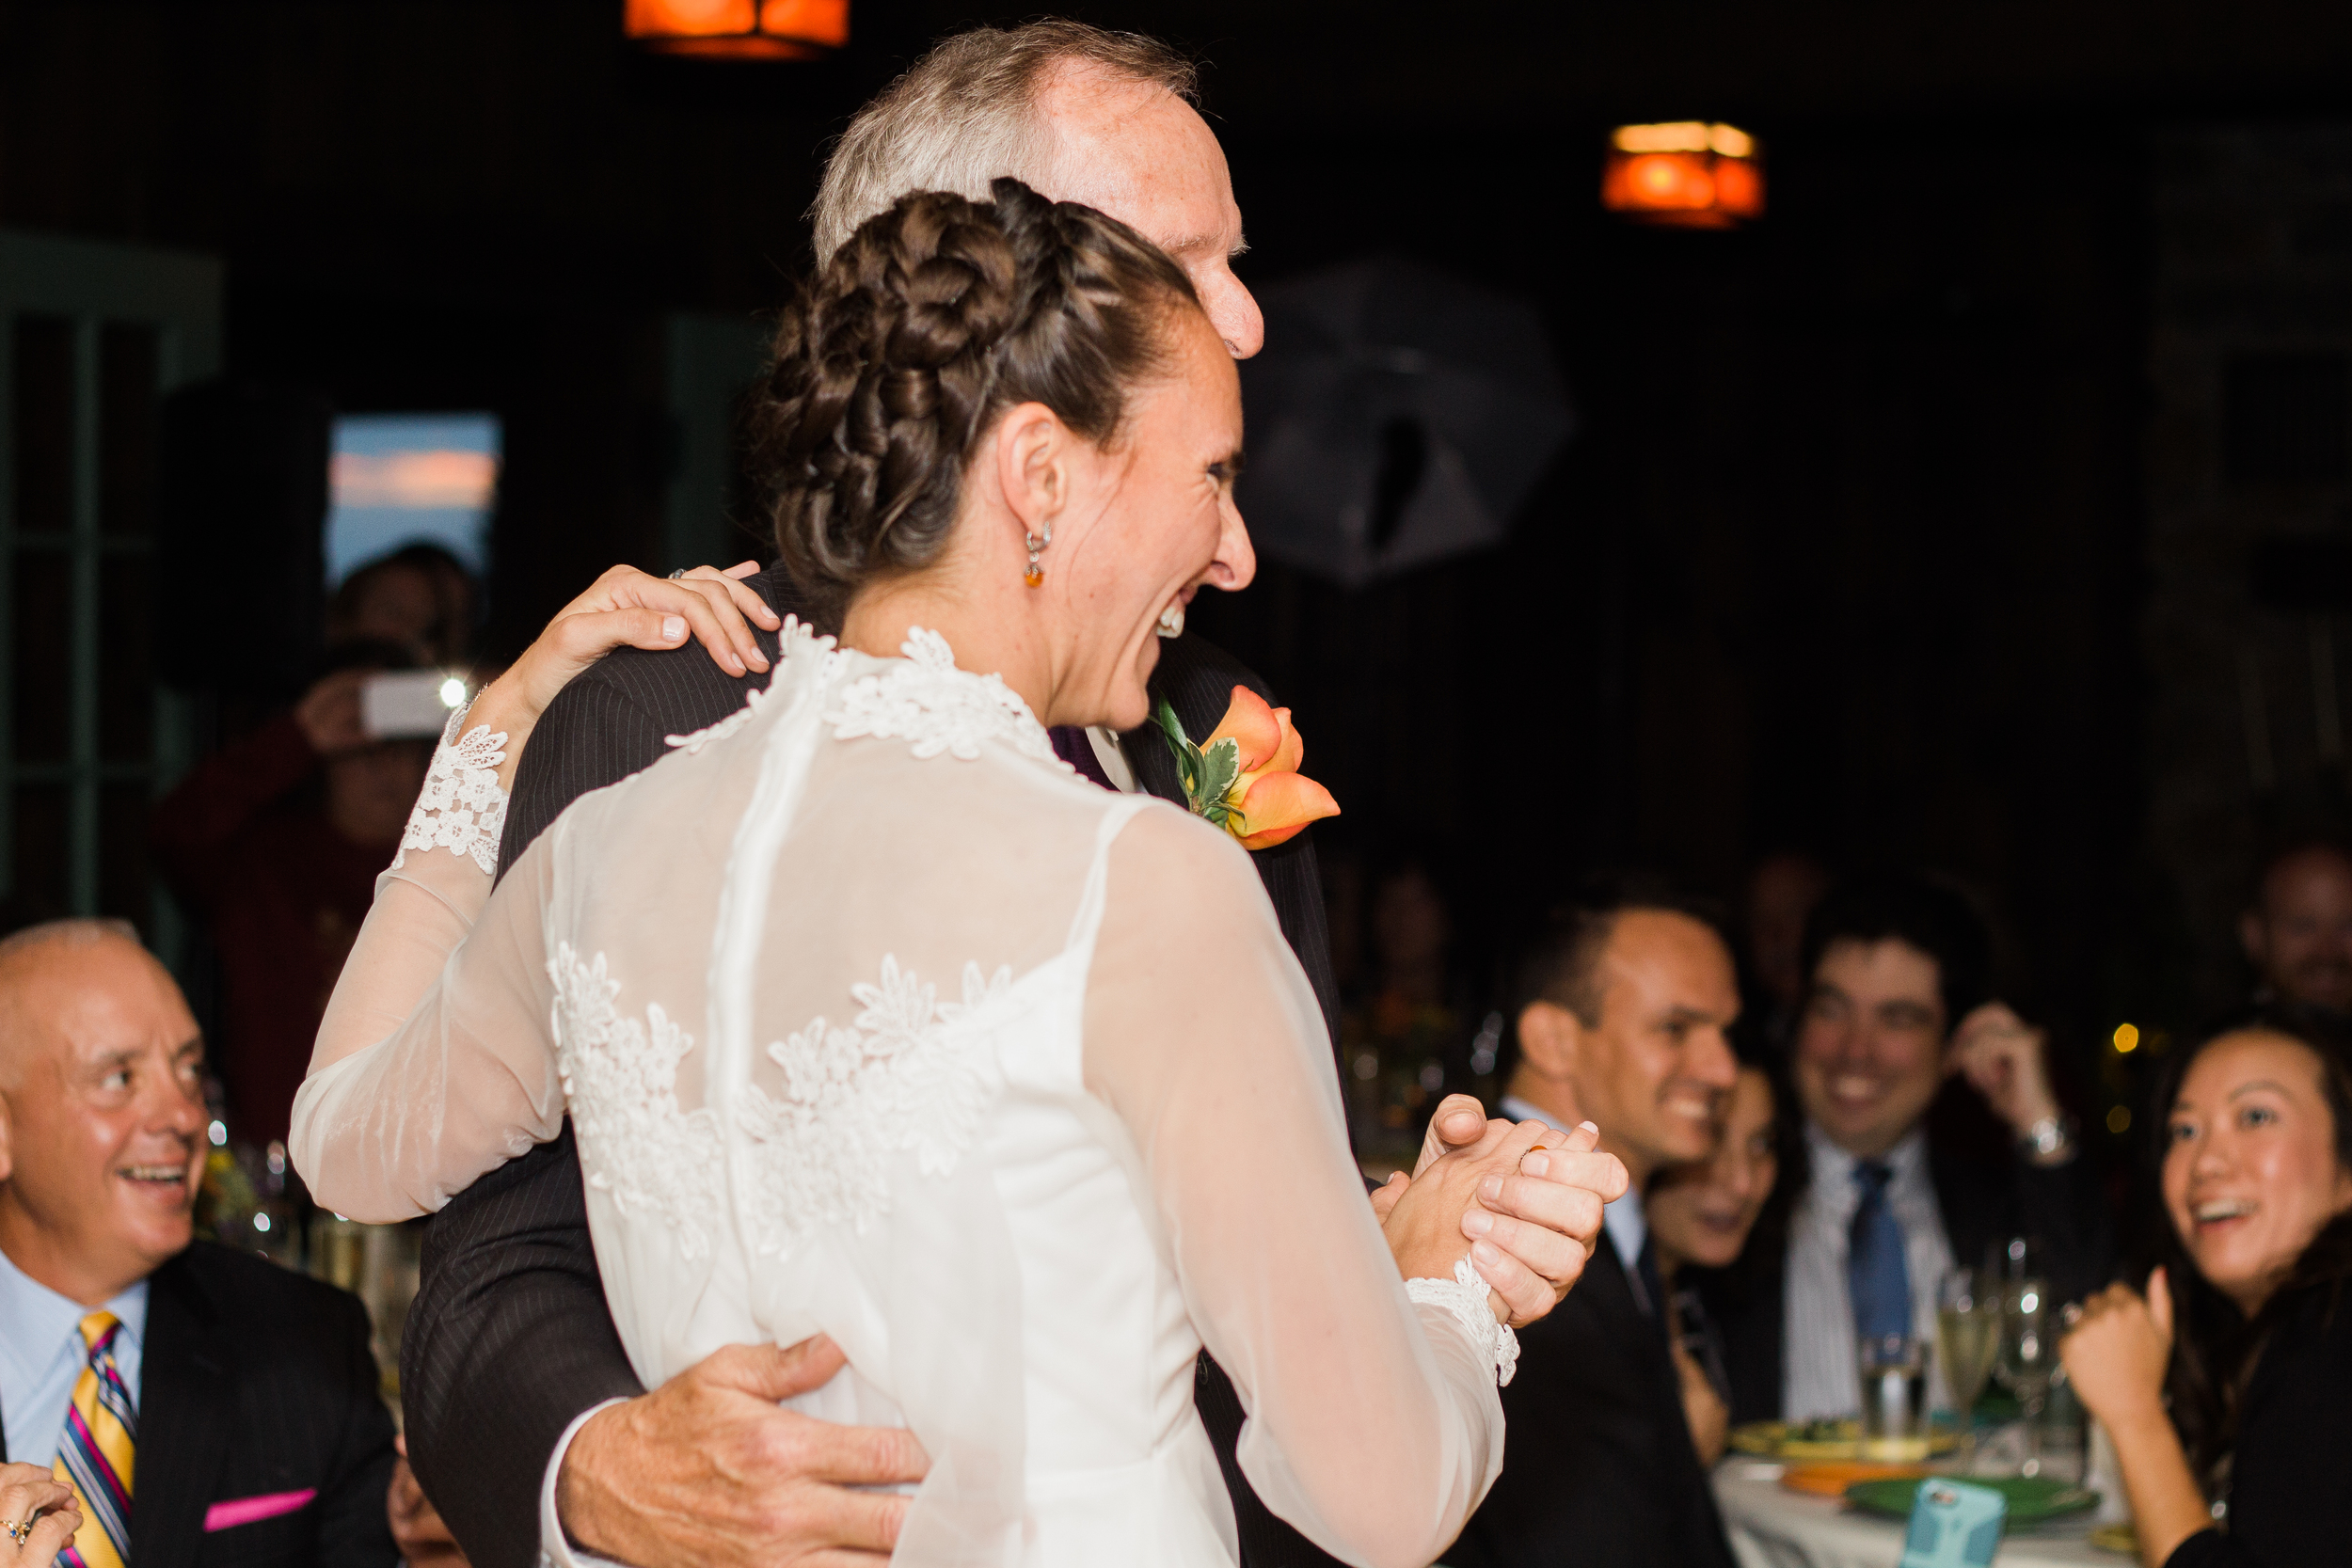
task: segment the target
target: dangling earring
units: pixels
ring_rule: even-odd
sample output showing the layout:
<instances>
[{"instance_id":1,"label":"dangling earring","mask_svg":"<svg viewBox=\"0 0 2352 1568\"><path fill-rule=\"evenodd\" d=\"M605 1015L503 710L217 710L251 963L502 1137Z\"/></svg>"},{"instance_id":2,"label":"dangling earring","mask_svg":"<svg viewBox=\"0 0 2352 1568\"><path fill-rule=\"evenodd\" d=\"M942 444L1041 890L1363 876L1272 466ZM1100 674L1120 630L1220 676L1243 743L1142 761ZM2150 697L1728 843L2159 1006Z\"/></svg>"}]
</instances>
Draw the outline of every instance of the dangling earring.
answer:
<instances>
[{"instance_id":1,"label":"dangling earring","mask_svg":"<svg viewBox=\"0 0 2352 1568\"><path fill-rule=\"evenodd\" d=\"M1027 551L1028 562L1024 581L1029 588L1041 587L1044 579L1040 559L1041 550L1052 544L1051 525L1047 523L1042 528L1042 537L1025 532L1025 544Z\"/></svg>"}]
</instances>

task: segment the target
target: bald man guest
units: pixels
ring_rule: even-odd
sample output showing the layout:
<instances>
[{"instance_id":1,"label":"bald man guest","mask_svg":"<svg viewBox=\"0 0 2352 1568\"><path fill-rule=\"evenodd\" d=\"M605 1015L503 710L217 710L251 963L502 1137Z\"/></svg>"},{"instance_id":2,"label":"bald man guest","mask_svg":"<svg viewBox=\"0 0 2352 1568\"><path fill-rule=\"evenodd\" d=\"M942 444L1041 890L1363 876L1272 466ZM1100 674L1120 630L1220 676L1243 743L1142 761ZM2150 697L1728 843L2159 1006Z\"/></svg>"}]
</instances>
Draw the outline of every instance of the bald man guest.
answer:
<instances>
[{"instance_id":1,"label":"bald man guest","mask_svg":"<svg viewBox=\"0 0 2352 1568\"><path fill-rule=\"evenodd\" d=\"M176 983L124 925L66 920L35 927L0 942L0 1425L8 1460L49 1465L71 1485L83 1520L58 1563L92 1568L321 1564L321 1568L391 1568L399 1560L385 1511L393 1458L391 1419L380 1398L365 1311L354 1297L252 1257L193 1241L192 1212L204 1149L203 1043Z\"/></svg>"}]
</instances>

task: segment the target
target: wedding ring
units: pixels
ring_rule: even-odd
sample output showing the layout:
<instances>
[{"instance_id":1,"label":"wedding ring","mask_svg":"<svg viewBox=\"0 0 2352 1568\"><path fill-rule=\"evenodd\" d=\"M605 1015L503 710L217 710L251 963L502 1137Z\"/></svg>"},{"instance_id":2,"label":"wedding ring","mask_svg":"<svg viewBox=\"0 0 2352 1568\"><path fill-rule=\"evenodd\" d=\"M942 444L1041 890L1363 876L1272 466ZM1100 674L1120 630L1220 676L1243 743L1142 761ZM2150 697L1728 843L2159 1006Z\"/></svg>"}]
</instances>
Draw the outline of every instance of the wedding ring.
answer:
<instances>
[{"instance_id":1,"label":"wedding ring","mask_svg":"<svg viewBox=\"0 0 2352 1568\"><path fill-rule=\"evenodd\" d=\"M673 581L680 581L684 579L687 574L687 568L677 568L667 574L667 579Z\"/></svg>"},{"instance_id":2,"label":"wedding ring","mask_svg":"<svg viewBox=\"0 0 2352 1568\"><path fill-rule=\"evenodd\" d=\"M10 1539L21 1546L27 1541L32 1531L34 1520L28 1519L21 1524L14 1521L0 1522L6 1528Z\"/></svg>"},{"instance_id":3,"label":"wedding ring","mask_svg":"<svg viewBox=\"0 0 2352 1568\"><path fill-rule=\"evenodd\" d=\"M2084 1308L2080 1304L2069 1302L2061 1309L2060 1316L2063 1326L2068 1329L2072 1329L2080 1322L2084 1315Z\"/></svg>"}]
</instances>

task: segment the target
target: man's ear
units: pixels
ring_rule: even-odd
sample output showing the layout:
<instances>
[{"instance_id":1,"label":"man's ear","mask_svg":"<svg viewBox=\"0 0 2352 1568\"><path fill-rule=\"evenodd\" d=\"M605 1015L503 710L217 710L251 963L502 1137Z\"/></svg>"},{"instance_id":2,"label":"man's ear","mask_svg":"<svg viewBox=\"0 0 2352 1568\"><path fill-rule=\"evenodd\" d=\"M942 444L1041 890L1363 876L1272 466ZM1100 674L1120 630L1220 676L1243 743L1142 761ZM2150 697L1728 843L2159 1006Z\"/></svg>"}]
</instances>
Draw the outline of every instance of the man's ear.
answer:
<instances>
[{"instance_id":1,"label":"man's ear","mask_svg":"<svg viewBox=\"0 0 2352 1568\"><path fill-rule=\"evenodd\" d=\"M1524 1007L1518 1021L1521 1062L1544 1078L1564 1082L1572 1079L1581 1045L1581 1022L1570 1009L1549 1001L1538 1000Z\"/></svg>"},{"instance_id":2,"label":"man's ear","mask_svg":"<svg viewBox=\"0 0 2352 1568\"><path fill-rule=\"evenodd\" d=\"M1057 415L1043 404L1033 402L1015 406L1000 421L994 445L999 487L1009 510L1026 534L1044 537L1070 499L1073 435Z\"/></svg>"},{"instance_id":3,"label":"man's ear","mask_svg":"<svg viewBox=\"0 0 2352 1568\"><path fill-rule=\"evenodd\" d=\"M2239 919L2239 938L2248 960L2258 969L2264 968L2267 959L2267 937L2266 925L2259 911L2250 909L2242 912Z\"/></svg>"}]
</instances>

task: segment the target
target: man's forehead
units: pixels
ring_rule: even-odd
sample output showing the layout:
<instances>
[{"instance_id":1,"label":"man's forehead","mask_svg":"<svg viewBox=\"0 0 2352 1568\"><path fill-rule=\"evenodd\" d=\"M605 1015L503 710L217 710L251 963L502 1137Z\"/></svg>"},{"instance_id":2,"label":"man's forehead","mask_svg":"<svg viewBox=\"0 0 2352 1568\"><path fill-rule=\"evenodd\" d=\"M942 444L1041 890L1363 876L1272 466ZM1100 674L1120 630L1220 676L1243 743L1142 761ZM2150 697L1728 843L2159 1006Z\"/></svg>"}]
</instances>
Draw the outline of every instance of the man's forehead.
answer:
<instances>
[{"instance_id":1,"label":"man's forehead","mask_svg":"<svg viewBox=\"0 0 2352 1568\"><path fill-rule=\"evenodd\" d=\"M2265 903L2276 911L2319 903L2352 904L2352 863L2328 849L2312 849L2286 857L2272 867L2264 880Z\"/></svg>"},{"instance_id":2,"label":"man's forehead","mask_svg":"<svg viewBox=\"0 0 2352 1568\"><path fill-rule=\"evenodd\" d=\"M1221 245L1238 243L1239 235L1221 149L1204 120L1192 106L1165 87L1079 64L1060 67L1038 95L1039 112L1056 141L1048 161L1052 198L1089 204L1132 224L1166 248L1214 241Z\"/></svg>"},{"instance_id":3,"label":"man's forehead","mask_svg":"<svg viewBox=\"0 0 2352 1568\"><path fill-rule=\"evenodd\" d=\"M1736 1006L1736 977L1730 953L1720 936L1701 919L1676 911L1638 909L1622 912L1613 924L1603 960L1612 980L1701 1009L1717 1011L1728 997Z\"/></svg>"},{"instance_id":4,"label":"man's forehead","mask_svg":"<svg viewBox=\"0 0 2352 1568\"><path fill-rule=\"evenodd\" d=\"M194 1037L197 1027L175 986L143 949L124 939L109 938L87 943L54 942L15 955L0 970L0 1011L5 1013L7 1048L53 1053L72 1061L92 1060L126 1050L158 1046L173 1050Z\"/></svg>"}]
</instances>

